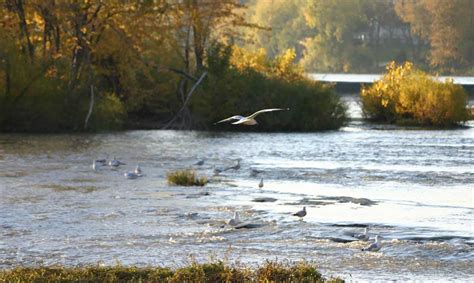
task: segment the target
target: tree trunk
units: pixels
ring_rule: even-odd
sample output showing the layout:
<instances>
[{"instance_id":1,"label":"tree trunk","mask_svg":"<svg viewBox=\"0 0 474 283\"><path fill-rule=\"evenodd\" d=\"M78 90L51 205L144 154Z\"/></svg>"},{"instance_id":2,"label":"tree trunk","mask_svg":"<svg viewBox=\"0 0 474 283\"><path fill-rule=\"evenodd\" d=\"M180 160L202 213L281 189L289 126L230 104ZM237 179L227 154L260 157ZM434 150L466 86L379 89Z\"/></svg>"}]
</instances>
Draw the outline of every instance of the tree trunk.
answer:
<instances>
[{"instance_id":1,"label":"tree trunk","mask_svg":"<svg viewBox=\"0 0 474 283\"><path fill-rule=\"evenodd\" d=\"M29 57L32 62L34 61L34 47L31 41L27 25L26 20L23 3L22 0L14 0L14 5L18 15L20 22L19 22L22 35L26 40L27 44L27 49Z\"/></svg>"},{"instance_id":2,"label":"tree trunk","mask_svg":"<svg viewBox=\"0 0 474 283\"><path fill-rule=\"evenodd\" d=\"M187 105L190 99L192 94L205 77L207 74L207 72L204 72L199 79L193 86L189 92L181 108L177 113L163 128L163 129L167 129L173 124L174 124L177 119L180 118L182 119L181 122L182 123L180 128L184 128L186 125L192 123L192 118L188 108L187 109ZM189 116L190 123L186 123L186 120Z\"/></svg>"}]
</instances>

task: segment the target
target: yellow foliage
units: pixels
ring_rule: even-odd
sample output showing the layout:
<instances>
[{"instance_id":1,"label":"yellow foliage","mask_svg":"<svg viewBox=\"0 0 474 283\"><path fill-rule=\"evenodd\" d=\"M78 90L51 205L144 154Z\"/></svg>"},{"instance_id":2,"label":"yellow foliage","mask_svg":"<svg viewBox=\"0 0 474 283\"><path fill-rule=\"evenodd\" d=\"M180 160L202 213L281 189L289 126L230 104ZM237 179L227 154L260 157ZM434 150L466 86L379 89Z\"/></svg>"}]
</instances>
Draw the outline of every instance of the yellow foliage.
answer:
<instances>
[{"instance_id":1,"label":"yellow foliage","mask_svg":"<svg viewBox=\"0 0 474 283\"><path fill-rule=\"evenodd\" d=\"M270 77L274 76L289 81L301 79L304 72L303 68L295 62L296 58L296 53L294 49L289 49L279 55L273 60L268 59L265 49L262 48L255 51L249 51L234 45L232 48L232 54L230 58L230 65L240 71L250 69Z\"/></svg>"},{"instance_id":2,"label":"yellow foliage","mask_svg":"<svg viewBox=\"0 0 474 283\"><path fill-rule=\"evenodd\" d=\"M232 48L232 55L230 59L230 62L232 66L239 70L243 70L249 68L253 69L259 72L265 73L268 67L266 62L267 60L267 55L265 49L262 48L255 51L247 51L244 49L235 45Z\"/></svg>"},{"instance_id":3,"label":"yellow foliage","mask_svg":"<svg viewBox=\"0 0 474 283\"><path fill-rule=\"evenodd\" d=\"M451 126L466 121L468 117L467 104L467 94L461 86L454 84L452 80L447 80L444 82L439 82L427 74L414 68L412 63L408 62L402 65L397 66L393 61L387 67L387 73L379 80L369 87L364 87L361 92L361 99L363 107L363 111L366 117L377 120L384 120L390 122L399 122L405 120L413 120L418 124L440 126Z\"/></svg>"}]
</instances>

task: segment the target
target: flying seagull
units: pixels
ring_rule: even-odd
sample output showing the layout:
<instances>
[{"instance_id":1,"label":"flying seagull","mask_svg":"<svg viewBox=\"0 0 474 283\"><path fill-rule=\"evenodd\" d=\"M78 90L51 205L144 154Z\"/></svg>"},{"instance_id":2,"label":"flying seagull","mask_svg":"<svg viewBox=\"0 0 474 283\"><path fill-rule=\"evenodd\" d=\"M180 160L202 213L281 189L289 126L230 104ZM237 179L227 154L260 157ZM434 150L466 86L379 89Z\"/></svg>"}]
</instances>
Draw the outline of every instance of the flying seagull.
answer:
<instances>
[{"instance_id":1,"label":"flying seagull","mask_svg":"<svg viewBox=\"0 0 474 283\"><path fill-rule=\"evenodd\" d=\"M240 115L236 115L222 120L215 123L213 124L216 124L224 122L236 120L236 121L231 124L237 125L236 124L250 125L254 125L258 124L256 120L255 119L256 116L262 113L269 112L277 111L290 110L289 108L272 108L268 109L263 109L256 112L246 117Z\"/></svg>"},{"instance_id":2,"label":"flying seagull","mask_svg":"<svg viewBox=\"0 0 474 283\"><path fill-rule=\"evenodd\" d=\"M304 206L303 209L293 214L293 216L297 216L301 219L307 214L306 209Z\"/></svg>"},{"instance_id":3,"label":"flying seagull","mask_svg":"<svg viewBox=\"0 0 474 283\"><path fill-rule=\"evenodd\" d=\"M376 235L375 240L375 242L374 242L367 247L361 250L364 251L378 251L380 250L382 246L382 241L381 243L379 235Z\"/></svg>"}]
</instances>

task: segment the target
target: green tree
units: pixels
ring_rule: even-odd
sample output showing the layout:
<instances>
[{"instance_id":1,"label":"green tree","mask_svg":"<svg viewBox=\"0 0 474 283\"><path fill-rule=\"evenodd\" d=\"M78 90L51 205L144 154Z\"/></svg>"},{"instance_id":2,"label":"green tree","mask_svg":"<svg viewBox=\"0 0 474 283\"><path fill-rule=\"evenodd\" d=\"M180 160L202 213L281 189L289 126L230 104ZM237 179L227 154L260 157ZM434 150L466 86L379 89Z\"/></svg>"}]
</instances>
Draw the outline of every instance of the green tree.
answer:
<instances>
[{"instance_id":1,"label":"green tree","mask_svg":"<svg viewBox=\"0 0 474 283\"><path fill-rule=\"evenodd\" d=\"M248 32L251 44L248 44L248 47L253 49L264 48L268 56L272 58L290 48L295 49L297 61L302 57L304 47L301 42L307 37L315 32L306 24L304 17L304 7L307 0L261 0L259 1L254 1L249 4L249 18L251 22L255 22L264 27L269 27L266 29L253 29Z\"/></svg>"},{"instance_id":2,"label":"green tree","mask_svg":"<svg viewBox=\"0 0 474 283\"><path fill-rule=\"evenodd\" d=\"M316 36L304 40L304 45L306 49L304 53L303 64L307 70L328 71L332 72L337 71L343 71L356 70L360 64L366 61L371 61L364 41L366 28L368 24L368 20L363 11L364 0L336 0L332 1L318 0L308 1L305 11L305 17L308 25L317 30Z\"/></svg>"}]
</instances>

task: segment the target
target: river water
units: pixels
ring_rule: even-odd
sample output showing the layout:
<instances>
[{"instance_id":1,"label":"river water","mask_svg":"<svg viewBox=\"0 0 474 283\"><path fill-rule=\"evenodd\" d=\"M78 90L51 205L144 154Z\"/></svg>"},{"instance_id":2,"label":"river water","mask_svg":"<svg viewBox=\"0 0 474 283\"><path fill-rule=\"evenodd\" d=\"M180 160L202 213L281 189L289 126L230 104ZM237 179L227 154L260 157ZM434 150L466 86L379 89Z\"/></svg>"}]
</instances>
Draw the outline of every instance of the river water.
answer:
<instances>
[{"instance_id":1,"label":"river water","mask_svg":"<svg viewBox=\"0 0 474 283\"><path fill-rule=\"evenodd\" d=\"M53 135L0 134L0 269L21 265L57 264L74 265L90 264L163 265L175 267L194 261L221 259L231 263L259 264L267 259L289 261L303 260L315 262L326 276L334 275L350 280L474 280L474 123L468 123L466 128L451 130L414 130L366 124L356 120L340 130L321 133L229 133L166 131L132 131L113 133ZM174 169L194 168L198 175L207 176L211 182L206 187L178 187L166 185L166 173ZM350 234L362 232L365 226L370 227L371 239L377 234L382 236L383 248L378 252L361 252L368 242L356 241ZM95 173L91 167L92 159L115 156L127 164L114 171L105 166ZM241 219L252 224L252 229L235 229L222 225L236 210L240 212ZM137 180L127 180L122 175L125 170L132 170L139 162L145 175ZM241 168L214 175L214 169L232 166L240 158ZM290 214L307 207L308 214L302 222ZM350 99L351 115L358 116L357 104ZM264 177L264 188L258 189L259 179ZM204 166L192 165L202 158Z\"/></svg>"}]
</instances>

